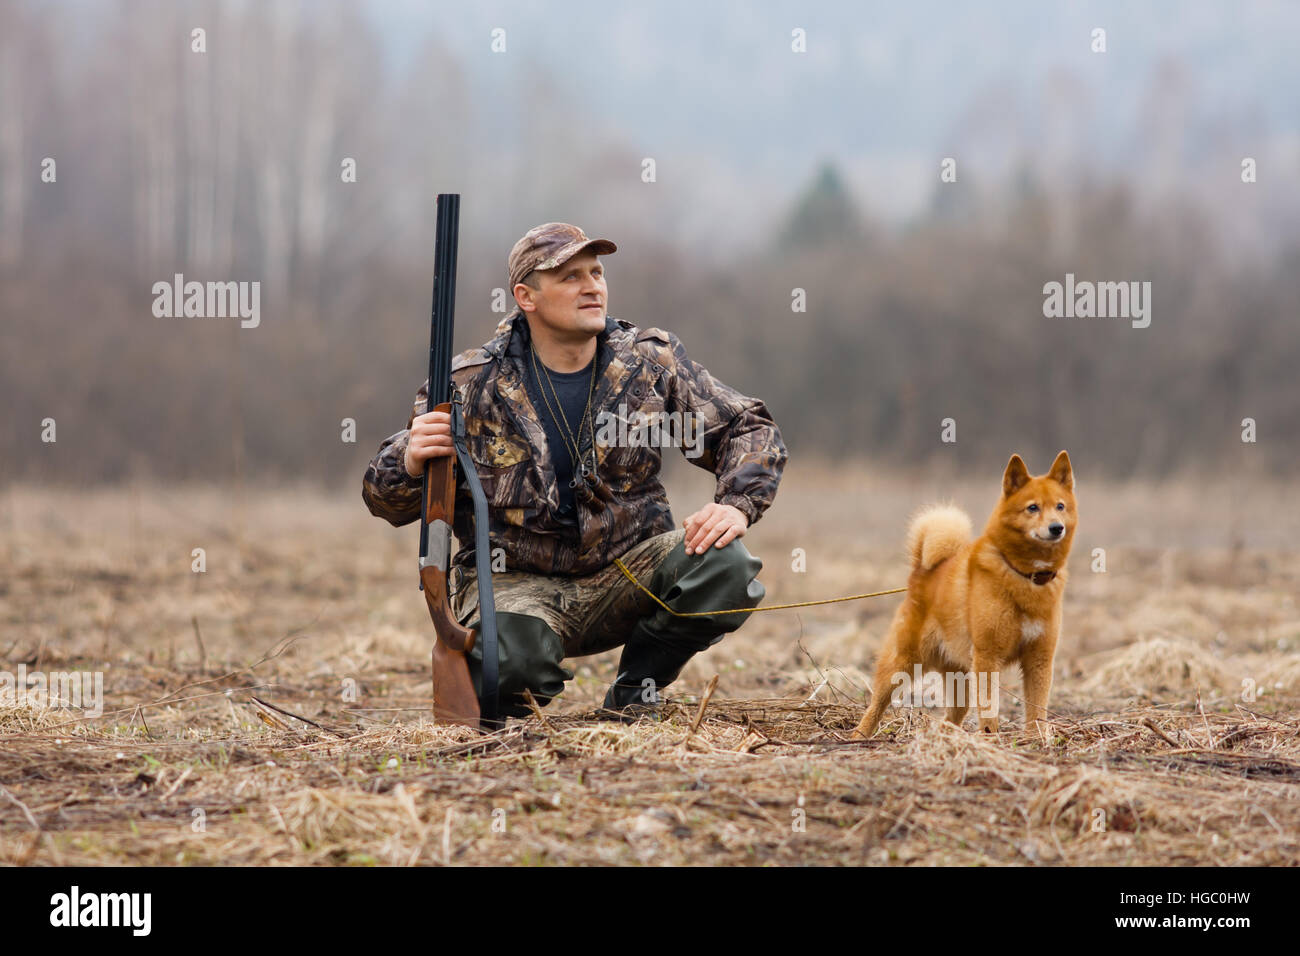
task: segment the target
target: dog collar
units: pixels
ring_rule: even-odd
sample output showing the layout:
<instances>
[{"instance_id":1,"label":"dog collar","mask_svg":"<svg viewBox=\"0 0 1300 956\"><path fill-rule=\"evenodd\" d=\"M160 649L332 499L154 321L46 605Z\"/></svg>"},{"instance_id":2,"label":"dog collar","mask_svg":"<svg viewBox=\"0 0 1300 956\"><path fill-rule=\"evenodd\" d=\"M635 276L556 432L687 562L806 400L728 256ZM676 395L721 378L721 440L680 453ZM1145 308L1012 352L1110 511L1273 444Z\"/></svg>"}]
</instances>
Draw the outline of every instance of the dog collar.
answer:
<instances>
[{"instance_id":1,"label":"dog collar","mask_svg":"<svg viewBox=\"0 0 1300 956\"><path fill-rule=\"evenodd\" d=\"M1015 567L1003 553L999 552L1007 565L1009 567L1018 574L1029 580L1034 584L1040 586L1047 584L1055 578L1057 574L1057 570L1041 570L1031 573L1026 573Z\"/></svg>"}]
</instances>

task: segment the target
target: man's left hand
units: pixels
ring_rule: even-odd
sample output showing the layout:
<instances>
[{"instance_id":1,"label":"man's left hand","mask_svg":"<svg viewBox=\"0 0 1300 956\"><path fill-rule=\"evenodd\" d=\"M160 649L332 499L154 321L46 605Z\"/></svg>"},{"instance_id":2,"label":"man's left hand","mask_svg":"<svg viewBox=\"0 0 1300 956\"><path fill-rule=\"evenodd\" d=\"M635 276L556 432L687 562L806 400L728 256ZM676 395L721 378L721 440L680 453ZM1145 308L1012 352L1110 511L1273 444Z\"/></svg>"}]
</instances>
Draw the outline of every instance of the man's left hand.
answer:
<instances>
[{"instance_id":1,"label":"man's left hand","mask_svg":"<svg viewBox=\"0 0 1300 956\"><path fill-rule=\"evenodd\" d=\"M687 554L702 553L710 546L724 547L734 539L744 535L748 526L748 520L744 513L734 506L713 502L685 519L685 549Z\"/></svg>"}]
</instances>

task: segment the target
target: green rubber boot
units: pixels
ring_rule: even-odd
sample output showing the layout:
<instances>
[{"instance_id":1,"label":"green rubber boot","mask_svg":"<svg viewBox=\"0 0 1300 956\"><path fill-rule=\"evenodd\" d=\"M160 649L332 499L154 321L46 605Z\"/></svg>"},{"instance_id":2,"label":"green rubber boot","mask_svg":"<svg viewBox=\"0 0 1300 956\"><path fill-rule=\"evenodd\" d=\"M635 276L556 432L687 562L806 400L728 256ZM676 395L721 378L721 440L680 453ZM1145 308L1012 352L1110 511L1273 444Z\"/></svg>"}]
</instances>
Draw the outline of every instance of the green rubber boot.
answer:
<instances>
[{"instance_id":1,"label":"green rubber boot","mask_svg":"<svg viewBox=\"0 0 1300 956\"><path fill-rule=\"evenodd\" d=\"M697 617L678 617L661 607L637 623L624 646L618 668L618 674L602 705L606 714L626 721L659 714L662 706L662 690L676 680L691 657L722 640L724 635L740 628L750 613L705 614L700 612L757 607L766 591L756 577L762 567L762 561L750 554L738 538L721 549L711 547L704 554L688 555L682 542L668 554L654 574L648 588L674 611L685 614L702 613Z\"/></svg>"}]
</instances>

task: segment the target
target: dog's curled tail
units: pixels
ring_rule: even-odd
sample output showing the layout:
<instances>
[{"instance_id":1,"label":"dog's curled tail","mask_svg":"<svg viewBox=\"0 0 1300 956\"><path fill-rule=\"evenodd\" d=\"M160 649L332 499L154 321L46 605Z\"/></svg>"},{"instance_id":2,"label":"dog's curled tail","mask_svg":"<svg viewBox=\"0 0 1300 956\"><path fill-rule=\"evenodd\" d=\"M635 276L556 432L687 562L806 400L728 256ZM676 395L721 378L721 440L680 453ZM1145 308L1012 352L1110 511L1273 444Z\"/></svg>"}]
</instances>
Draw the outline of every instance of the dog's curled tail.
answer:
<instances>
[{"instance_id":1,"label":"dog's curled tail","mask_svg":"<svg viewBox=\"0 0 1300 956\"><path fill-rule=\"evenodd\" d=\"M964 511L952 504L937 504L925 508L914 517L909 527L907 542L907 547L912 569L931 570L942 561L956 554L971 539L972 527L970 519Z\"/></svg>"}]
</instances>

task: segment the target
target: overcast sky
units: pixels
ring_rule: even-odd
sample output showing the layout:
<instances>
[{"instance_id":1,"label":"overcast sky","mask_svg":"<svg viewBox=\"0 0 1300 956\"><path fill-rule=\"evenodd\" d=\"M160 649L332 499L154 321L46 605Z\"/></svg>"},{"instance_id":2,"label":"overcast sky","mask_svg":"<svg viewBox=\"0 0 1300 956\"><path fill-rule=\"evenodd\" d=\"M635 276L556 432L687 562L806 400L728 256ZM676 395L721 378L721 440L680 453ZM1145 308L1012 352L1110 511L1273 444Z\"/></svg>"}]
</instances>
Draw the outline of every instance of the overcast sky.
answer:
<instances>
[{"instance_id":1,"label":"overcast sky","mask_svg":"<svg viewBox=\"0 0 1300 956\"><path fill-rule=\"evenodd\" d=\"M400 66L416 53L416 41L434 31L461 66L503 141L511 136L513 92L537 64L599 130L646 155L689 155L700 190L718 200L808 180L822 158L835 159L867 209L885 221L903 221L927 202L936 176L935 155L963 154L1000 173L1051 139L1089 167L1125 172L1152 149L1152 89L1161 90L1161 114L1175 114L1180 150L1191 160L1232 123L1275 151L1300 159L1295 92L1300 85L1294 42L1300 34L1300 4L1280 2L1075 2L1055 0L968 3L820 2L816 4L684 0L583 6L550 2L429 3L425 0L382 0L369 8ZM490 52L491 30L506 29L507 55ZM791 30L807 30L807 54L791 52ZM1093 28L1107 30L1105 55L1090 51Z\"/></svg>"}]
</instances>

